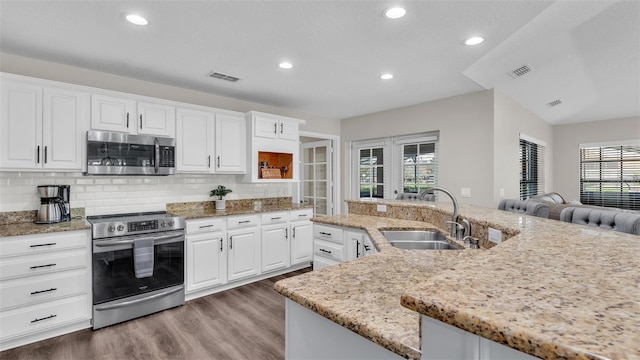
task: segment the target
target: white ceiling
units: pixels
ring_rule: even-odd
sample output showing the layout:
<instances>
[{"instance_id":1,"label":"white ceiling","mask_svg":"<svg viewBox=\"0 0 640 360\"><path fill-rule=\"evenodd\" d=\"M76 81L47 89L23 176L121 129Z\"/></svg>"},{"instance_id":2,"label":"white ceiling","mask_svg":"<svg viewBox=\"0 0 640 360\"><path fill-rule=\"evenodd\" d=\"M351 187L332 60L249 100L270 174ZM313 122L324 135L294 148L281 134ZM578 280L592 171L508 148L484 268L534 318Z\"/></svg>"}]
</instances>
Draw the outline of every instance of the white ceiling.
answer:
<instances>
[{"instance_id":1,"label":"white ceiling","mask_svg":"<svg viewBox=\"0 0 640 360\"><path fill-rule=\"evenodd\" d=\"M598 120L640 115L640 1L237 1L0 1L0 51L281 107L318 116L341 119L495 87L552 124ZM384 8L402 2L408 11L404 19L390 20L382 15ZM149 19L149 25L141 28L124 21L123 14L137 12ZM506 73L525 64L534 70L523 77L512 79ZM232 83L206 77L212 71L239 77L240 81ZM483 36L487 41L472 48L461 43L473 35ZM279 69L276 65L280 60L290 60L295 66L290 70ZM377 77L384 72L393 72L396 78L385 82ZM545 104L557 99L563 100L561 105L551 108Z\"/></svg>"}]
</instances>

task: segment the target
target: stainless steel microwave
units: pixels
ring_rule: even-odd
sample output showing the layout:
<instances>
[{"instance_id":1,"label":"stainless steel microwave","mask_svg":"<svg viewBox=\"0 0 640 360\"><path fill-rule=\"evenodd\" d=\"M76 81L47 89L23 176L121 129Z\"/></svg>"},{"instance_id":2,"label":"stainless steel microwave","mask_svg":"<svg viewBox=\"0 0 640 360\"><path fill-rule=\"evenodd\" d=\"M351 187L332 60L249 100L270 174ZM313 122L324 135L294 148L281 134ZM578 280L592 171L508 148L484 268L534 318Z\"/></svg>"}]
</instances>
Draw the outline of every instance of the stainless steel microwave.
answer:
<instances>
[{"instance_id":1,"label":"stainless steel microwave","mask_svg":"<svg viewBox=\"0 0 640 360\"><path fill-rule=\"evenodd\" d=\"M133 135L126 133L91 130L87 132L87 175L170 175L175 174L175 139L145 135Z\"/></svg>"}]
</instances>

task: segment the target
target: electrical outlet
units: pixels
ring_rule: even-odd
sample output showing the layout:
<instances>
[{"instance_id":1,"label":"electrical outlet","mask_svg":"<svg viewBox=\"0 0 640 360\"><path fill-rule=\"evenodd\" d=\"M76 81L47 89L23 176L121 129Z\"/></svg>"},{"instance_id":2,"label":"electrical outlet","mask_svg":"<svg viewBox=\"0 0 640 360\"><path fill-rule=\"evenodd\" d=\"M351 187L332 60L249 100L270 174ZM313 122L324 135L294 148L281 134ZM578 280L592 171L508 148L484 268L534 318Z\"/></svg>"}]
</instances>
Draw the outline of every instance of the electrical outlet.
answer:
<instances>
[{"instance_id":1,"label":"electrical outlet","mask_svg":"<svg viewBox=\"0 0 640 360\"><path fill-rule=\"evenodd\" d=\"M383 204L378 204L377 207L377 211L380 212L386 212L387 210L387 206Z\"/></svg>"},{"instance_id":2,"label":"electrical outlet","mask_svg":"<svg viewBox=\"0 0 640 360\"><path fill-rule=\"evenodd\" d=\"M471 189L469 188L461 188L461 197L464 198L470 198L471 196Z\"/></svg>"},{"instance_id":3,"label":"electrical outlet","mask_svg":"<svg viewBox=\"0 0 640 360\"><path fill-rule=\"evenodd\" d=\"M488 230L488 240L494 243L498 244L502 242L502 232L499 230L489 227Z\"/></svg>"},{"instance_id":4,"label":"electrical outlet","mask_svg":"<svg viewBox=\"0 0 640 360\"><path fill-rule=\"evenodd\" d=\"M504 188L500 188L499 194L500 192L500 198L504 198L505 196L505 192Z\"/></svg>"}]
</instances>

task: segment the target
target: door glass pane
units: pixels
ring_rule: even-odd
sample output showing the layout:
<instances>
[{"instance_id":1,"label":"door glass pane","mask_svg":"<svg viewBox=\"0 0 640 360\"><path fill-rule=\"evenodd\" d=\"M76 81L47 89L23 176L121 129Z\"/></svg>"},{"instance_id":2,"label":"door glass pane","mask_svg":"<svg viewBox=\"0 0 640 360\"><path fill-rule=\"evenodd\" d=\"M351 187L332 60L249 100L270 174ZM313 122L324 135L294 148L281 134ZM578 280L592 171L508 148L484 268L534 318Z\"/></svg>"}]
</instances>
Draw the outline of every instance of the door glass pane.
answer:
<instances>
[{"instance_id":1,"label":"door glass pane","mask_svg":"<svg viewBox=\"0 0 640 360\"><path fill-rule=\"evenodd\" d=\"M312 163L314 159L313 158L313 148L307 148L303 149L303 162L306 163Z\"/></svg>"},{"instance_id":2,"label":"door glass pane","mask_svg":"<svg viewBox=\"0 0 640 360\"><path fill-rule=\"evenodd\" d=\"M326 147L319 147L315 149L315 162L319 163L320 162L326 162L327 160L326 152L327 153Z\"/></svg>"},{"instance_id":3,"label":"door glass pane","mask_svg":"<svg viewBox=\"0 0 640 360\"><path fill-rule=\"evenodd\" d=\"M327 186L326 182L316 182L315 185L315 191L316 189L315 195L318 197L327 197Z\"/></svg>"},{"instance_id":4,"label":"door glass pane","mask_svg":"<svg viewBox=\"0 0 640 360\"><path fill-rule=\"evenodd\" d=\"M383 150L382 148L378 148L376 149L372 149L372 161L375 162L371 164L373 165L383 165Z\"/></svg>"},{"instance_id":5,"label":"door glass pane","mask_svg":"<svg viewBox=\"0 0 640 360\"><path fill-rule=\"evenodd\" d=\"M312 163L311 165L305 164L304 167L304 175L303 175L305 180L312 180L314 179L314 175L313 170L314 165Z\"/></svg>"},{"instance_id":6,"label":"door glass pane","mask_svg":"<svg viewBox=\"0 0 640 360\"><path fill-rule=\"evenodd\" d=\"M371 181L374 183L384 183L384 168L381 166L375 168L375 178Z\"/></svg>"},{"instance_id":7,"label":"door glass pane","mask_svg":"<svg viewBox=\"0 0 640 360\"><path fill-rule=\"evenodd\" d=\"M379 198L383 198L384 194L384 185L377 185L372 187L373 193L371 197Z\"/></svg>"},{"instance_id":8,"label":"door glass pane","mask_svg":"<svg viewBox=\"0 0 640 360\"><path fill-rule=\"evenodd\" d=\"M360 197L362 198L366 198L371 197L371 185L367 184L360 184Z\"/></svg>"},{"instance_id":9,"label":"door glass pane","mask_svg":"<svg viewBox=\"0 0 640 360\"><path fill-rule=\"evenodd\" d=\"M326 180L327 178L326 167L328 166L325 164L317 164L315 167L315 179L318 180Z\"/></svg>"},{"instance_id":10,"label":"door glass pane","mask_svg":"<svg viewBox=\"0 0 640 360\"><path fill-rule=\"evenodd\" d=\"M318 199L320 198L316 199L315 210L316 210L316 214L325 215L327 215L327 204L326 199Z\"/></svg>"},{"instance_id":11,"label":"door glass pane","mask_svg":"<svg viewBox=\"0 0 640 360\"><path fill-rule=\"evenodd\" d=\"M312 181L304 181L303 184L303 190L305 197L308 196L313 196L314 194L314 182Z\"/></svg>"}]
</instances>

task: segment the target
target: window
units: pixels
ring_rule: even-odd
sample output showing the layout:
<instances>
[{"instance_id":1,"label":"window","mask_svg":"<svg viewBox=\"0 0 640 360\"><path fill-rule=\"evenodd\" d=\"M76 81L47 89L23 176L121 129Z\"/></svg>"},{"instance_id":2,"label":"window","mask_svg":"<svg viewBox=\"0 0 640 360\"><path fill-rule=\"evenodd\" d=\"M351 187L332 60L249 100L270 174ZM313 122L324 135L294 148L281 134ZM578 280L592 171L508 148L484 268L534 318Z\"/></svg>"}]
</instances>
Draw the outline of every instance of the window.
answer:
<instances>
[{"instance_id":1,"label":"window","mask_svg":"<svg viewBox=\"0 0 640 360\"><path fill-rule=\"evenodd\" d=\"M418 193L426 188L437 185L437 133L410 135L371 140L357 141L352 144L354 169L358 169L357 174L353 173L354 195L358 193L359 198L395 198L395 194L401 192Z\"/></svg>"},{"instance_id":2,"label":"window","mask_svg":"<svg viewBox=\"0 0 640 360\"><path fill-rule=\"evenodd\" d=\"M545 147L543 143L532 138L520 135L520 149L519 153L520 167L520 199L525 200L533 196L544 193L544 152Z\"/></svg>"},{"instance_id":3,"label":"window","mask_svg":"<svg viewBox=\"0 0 640 360\"><path fill-rule=\"evenodd\" d=\"M580 145L580 201L584 204L634 210L640 210L640 144L600 145Z\"/></svg>"}]
</instances>

